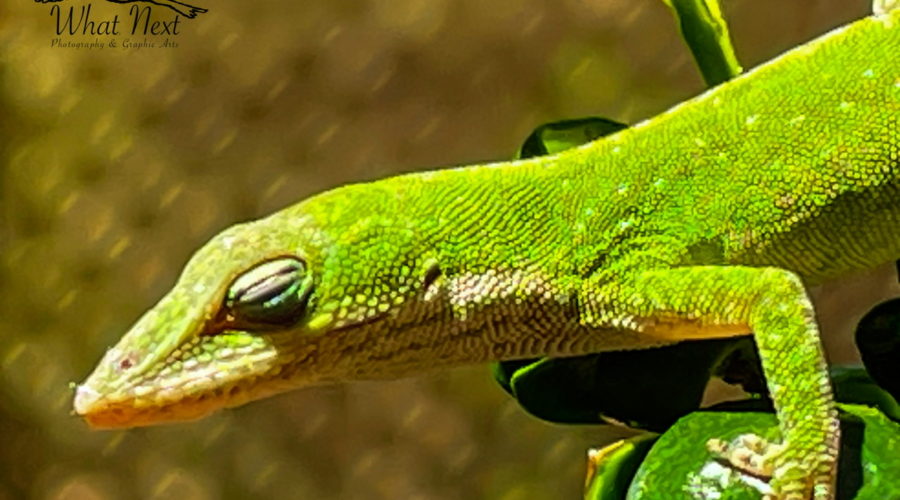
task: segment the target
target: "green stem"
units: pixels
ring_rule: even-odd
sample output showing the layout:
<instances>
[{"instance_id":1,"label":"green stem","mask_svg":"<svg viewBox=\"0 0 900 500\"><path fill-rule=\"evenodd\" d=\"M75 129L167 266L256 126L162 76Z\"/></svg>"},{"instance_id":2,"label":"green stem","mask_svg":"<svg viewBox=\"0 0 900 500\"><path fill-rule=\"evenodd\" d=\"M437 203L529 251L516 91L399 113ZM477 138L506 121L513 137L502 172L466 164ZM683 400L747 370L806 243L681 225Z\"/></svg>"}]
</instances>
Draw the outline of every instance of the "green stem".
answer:
<instances>
[{"instance_id":1,"label":"green stem","mask_svg":"<svg viewBox=\"0 0 900 500\"><path fill-rule=\"evenodd\" d=\"M711 87L724 82L740 74L742 70L732 46L726 21L722 15L718 0L663 0L670 6L678 19L682 34L692 52L707 85Z\"/></svg>"}]
</instances>

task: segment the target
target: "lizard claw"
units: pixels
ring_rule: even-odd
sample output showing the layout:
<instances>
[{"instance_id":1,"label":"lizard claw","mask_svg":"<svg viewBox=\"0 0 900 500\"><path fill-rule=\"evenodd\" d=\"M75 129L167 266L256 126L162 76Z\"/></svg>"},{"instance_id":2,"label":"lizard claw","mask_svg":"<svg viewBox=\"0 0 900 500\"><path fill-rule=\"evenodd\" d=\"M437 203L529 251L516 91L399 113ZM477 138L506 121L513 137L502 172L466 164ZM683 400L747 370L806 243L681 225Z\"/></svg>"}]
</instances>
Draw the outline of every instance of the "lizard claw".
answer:
<instances>
[{"instance_id":1,"label":"lizard claw","mask_svg":"<svg viewBox=\"0 0 900 500\"><path fill-rule=\"evenodd\" d=\"M743 434L728 442L717 439L711 439L706 444L709 451L739 473L755 477L769 483L772 489L761 496L765 500L792 500L833 499L833 490L828 484L816 481L811 469L805 461L794 459L787 454L788 447L783 444L773 442L754 434Z\"/></svg>"},{"instance_id":2,"label":"lizard claw","mask_svg":"<svg viewBox=\"0 0 900 500\"><path fill-rule=\"evenodd\" d=\"M707 449L719 458L725 461L734 468L747 474L767 479L774 475L773 457L779 454L784 446L769 441L755 434L742 434L729 443L716 439L712 439L707 442Z\"/></svg>"}]
</instances>

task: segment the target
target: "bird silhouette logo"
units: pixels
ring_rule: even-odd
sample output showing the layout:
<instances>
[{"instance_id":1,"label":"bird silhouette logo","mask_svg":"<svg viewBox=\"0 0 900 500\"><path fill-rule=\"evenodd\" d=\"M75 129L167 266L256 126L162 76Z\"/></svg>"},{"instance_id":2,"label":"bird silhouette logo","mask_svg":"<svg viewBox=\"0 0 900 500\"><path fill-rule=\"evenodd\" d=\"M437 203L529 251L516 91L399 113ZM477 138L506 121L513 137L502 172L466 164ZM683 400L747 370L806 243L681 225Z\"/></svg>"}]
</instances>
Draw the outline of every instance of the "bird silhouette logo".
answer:
<instances>
[{"instance_id":1,"label":"bird silhouette logo","mask_svg":"<svg viewBox=\"0 0 900 500\"><path fill-rule=\"evenodd\" d=\"M174 0L107 0L107 1L120 4L140 2L148 3L169 8L182 15L188 18L194 18L199 14L207 12L207 9L197 7ZM38 3L46 3L59 2L64 0L34 0Z\"/></svg>"}]
</instances>

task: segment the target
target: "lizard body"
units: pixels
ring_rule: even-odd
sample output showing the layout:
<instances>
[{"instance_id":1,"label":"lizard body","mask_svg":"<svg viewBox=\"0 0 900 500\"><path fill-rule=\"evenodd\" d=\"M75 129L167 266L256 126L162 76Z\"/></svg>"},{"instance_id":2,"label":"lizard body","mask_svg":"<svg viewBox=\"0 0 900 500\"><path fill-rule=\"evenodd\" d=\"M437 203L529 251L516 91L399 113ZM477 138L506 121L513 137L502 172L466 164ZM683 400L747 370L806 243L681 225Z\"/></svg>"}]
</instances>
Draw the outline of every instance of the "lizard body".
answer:
<instances>
[{"instance_id":1,"label":"lizard body","mask_svg":"<svg viewBox=\"0 0 900 500\"><path fill-rule=\"evenodd\" d=\"M111 349L76 393L75 411L96 427L122 427L188 419L297 387L355 379L390 378L457 364L539 356L563 356L754 333L784 440L762 459L761 474L770 475L777 498L832 498L838 438L837 420L813 311L805 288L900 257L900 12L895 11L848 25L643 123L578 148L534 159L411 174L333 189L257 221L234 226L215 237L193 256L174 288Z\"/></svg>"}]
</instances>

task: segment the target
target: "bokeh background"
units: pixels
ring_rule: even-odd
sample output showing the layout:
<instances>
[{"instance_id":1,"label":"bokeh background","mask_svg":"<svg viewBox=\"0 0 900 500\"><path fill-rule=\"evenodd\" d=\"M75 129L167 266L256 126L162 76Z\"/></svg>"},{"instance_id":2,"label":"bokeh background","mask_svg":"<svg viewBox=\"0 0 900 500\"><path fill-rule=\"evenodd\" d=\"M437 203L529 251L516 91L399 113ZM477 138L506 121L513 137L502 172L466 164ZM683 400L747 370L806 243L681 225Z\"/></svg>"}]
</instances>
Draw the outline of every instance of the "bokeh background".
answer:
<instances>
[{"instance_id":1,"label":"bokeh background","mask_svg":"<svg viewBox=\"0 0 900 500\"><path fill-rule=\"evenodd\" d=\"M534 126L553 120L598 114L633 124L701 91L703 85L664 5L658 0L420 0L194 1L210 12L181 22L175 48L89 50L51 47L55 25L49 5L19 0L0 3L0 499L232 498L365 499L522 499L577 498L581 491L586 447L609 440L609 430L553 426L529 417L492 382L487 367L466 368L410 380L358 384L294 392L189 424L118 432L93 432L71 414L71 382L82 380L105 350L172 284L186 259L211 235L235 222L259 217L331 186L408 171L510 157ZM724 0L739 57L748 68L814 36L867 13L869 0ZM95 16L127 15L127 6L92 0ZM65 36L66 41L92 41L92 36ZM66 0L61 7L85 5L86 0ZM156 16L171 18L170 12L155 6Z\"/></svg>"}]
</instances>

